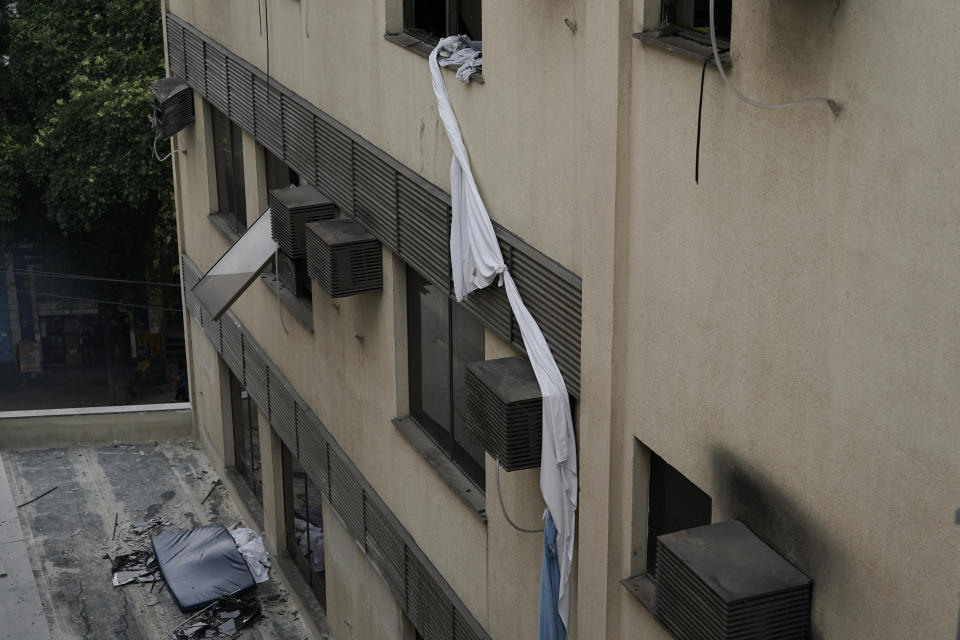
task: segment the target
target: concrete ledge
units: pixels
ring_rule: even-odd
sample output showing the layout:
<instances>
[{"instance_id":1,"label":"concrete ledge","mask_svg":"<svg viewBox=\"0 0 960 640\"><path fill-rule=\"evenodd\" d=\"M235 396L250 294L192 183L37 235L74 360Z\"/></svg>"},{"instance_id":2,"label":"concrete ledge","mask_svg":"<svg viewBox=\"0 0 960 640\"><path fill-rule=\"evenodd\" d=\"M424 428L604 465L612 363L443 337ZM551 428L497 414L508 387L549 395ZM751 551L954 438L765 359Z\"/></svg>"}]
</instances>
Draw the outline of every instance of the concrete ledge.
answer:
<instances>
[{"instance_id":1,"label":"concrete ledge","mask_svg":"<svg viewBox=\"0 0 960 640\"><path fill-rule=\"evenodd\" d=\"M0 412L0 447L9 449L40 448L121 441L126 443L189 438L191 433L192 413L190 403L169 403L162 404L56 409Z\"/></svg>"}]
</instances>

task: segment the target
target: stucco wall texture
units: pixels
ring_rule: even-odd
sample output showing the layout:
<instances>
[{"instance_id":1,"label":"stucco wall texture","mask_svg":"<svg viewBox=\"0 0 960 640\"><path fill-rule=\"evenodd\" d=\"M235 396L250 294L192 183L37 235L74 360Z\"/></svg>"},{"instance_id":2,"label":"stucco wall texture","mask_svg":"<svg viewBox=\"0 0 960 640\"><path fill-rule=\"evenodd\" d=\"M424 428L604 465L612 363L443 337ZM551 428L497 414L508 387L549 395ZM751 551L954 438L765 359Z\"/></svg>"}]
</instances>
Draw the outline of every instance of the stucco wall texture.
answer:
<instances>
[{"instance_id":1,"label":"stucco wall texture","mask_svg":"<svg viewBox=\"0 0 960 640\"><path fill-rule=\"evenodd\" d=\"M814 639L951 638L956 634L960 587L960 527L953 522L960 498L960 183L957 179L960 89L954 73L960 4L947 0L911 4L893 0L734 0L730 78L750 97L772 102L814 95L831 96L844 107L837 118L822 104L784 110L760 110L737 101L710 67L704 86L699 186L693 181L701 65L630 38L659 16L659 0L484 0L484 83L465 86L444 74L491 217L583 278L582 397L578 405L581 489L571 639L669 637L619 582L638 568L635 469L648 446L713 497L713 521L737 517L814 580ZM312 332L286 313L287 335L278 323L274 292L256 281L233 307L485 628L495 638L534 638L540 538L511 530L501 515L487 458L487 524L471 513L389 421L407 413L404 265L385 251L383 292L332 301L314 288ZM437 116L426 60L383 39L397 28L400 0L260 0L167 0L168 9L265 71L264 13L269 20L269 74L442 188L449 189L450 150ZM207 112L198 98L197 125L179 135L176 176L182 247L202 268L209 268L229 244L206 218L216 207ZM330 620L371 618L363 627L390 639L399 622L386 590L351 586L348 595L331 599ZM213 434L222 428L217 401L195 395L221 393L205 338L192 326L191 348L197 427ZM542 512L535 471L501 475L510 515L531 527ZM264 206L262 149L247 136L244 151L249 216ZM353 556L345 555L331 575L373 581ZM510 352L487 333L488 358Z\"/></svg>"}]
</instances>

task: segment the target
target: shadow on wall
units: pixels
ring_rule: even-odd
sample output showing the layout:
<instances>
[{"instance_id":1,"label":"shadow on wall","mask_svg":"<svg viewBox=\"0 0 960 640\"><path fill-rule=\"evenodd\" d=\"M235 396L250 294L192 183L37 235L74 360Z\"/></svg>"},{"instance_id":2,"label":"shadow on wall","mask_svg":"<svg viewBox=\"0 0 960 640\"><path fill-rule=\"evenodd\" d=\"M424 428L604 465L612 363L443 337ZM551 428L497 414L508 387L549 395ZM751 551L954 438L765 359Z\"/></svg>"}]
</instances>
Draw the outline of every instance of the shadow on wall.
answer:
<instances>
[{"instance_id":1,"label":"shadow on wall","mask_svg":"<svg viewBox=\"0 0 960 640\"><path fill-rule=\"evenodd\" d=\"M814 581L814 606L811 636L815 640L827 637L817 626L816 606L817 600L817 577L826 573L836 576L850 575L846 556L828 532L788 494L763 473L748 465L734 453L723 447L716 447L712 453L717 493L715 505L721 507L719 512L727 514L726 518L743 521L753 532L796 567Z\"/></svg>"}]
</instances>

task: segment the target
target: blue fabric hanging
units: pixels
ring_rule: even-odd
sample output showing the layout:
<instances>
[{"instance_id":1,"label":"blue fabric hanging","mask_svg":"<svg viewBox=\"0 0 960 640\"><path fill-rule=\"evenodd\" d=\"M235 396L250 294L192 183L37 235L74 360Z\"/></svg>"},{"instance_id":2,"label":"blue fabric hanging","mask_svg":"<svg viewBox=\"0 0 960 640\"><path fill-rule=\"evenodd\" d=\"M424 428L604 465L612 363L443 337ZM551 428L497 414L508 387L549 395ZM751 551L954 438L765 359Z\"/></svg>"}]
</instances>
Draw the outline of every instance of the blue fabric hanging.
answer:
<instances>
[{"instance_id":1,"label":"blue fabric hanging","mask_svg":"<svg viewBox=\"0 0 960 640\"><path fill-rule=\"evenodd\" d=\"M557 529L548 511L544 532L544 550L542 563L539 608L538 640L566 640L566 631L558 610L558 597L560 580L556 540L557 536Z\"/></svg>"}]
</instances>

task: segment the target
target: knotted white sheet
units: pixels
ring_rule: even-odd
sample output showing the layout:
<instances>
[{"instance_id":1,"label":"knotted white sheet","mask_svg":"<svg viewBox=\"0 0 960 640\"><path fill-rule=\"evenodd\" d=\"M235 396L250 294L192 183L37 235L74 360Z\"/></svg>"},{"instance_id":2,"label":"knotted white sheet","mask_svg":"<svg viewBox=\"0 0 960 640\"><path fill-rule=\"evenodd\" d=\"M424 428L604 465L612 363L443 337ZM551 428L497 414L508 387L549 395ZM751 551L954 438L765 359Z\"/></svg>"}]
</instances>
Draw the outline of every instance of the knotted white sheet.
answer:
<instances>
[{"instance_id":1,"label":"knotted white sheet","mask_svg":"<svg viewBox=\"0 0 960 640\"><path fill-rule=\"evenodd\" d=\"M540 485L543 498L556 526L560 577L560 587L557 608L564 625L568 627L570 599L570 575L574 543L578 483L575 439L568 395L561 373L539 327L523 303L516 286L503 260L492 224L475 182L458 123L450 103L437 59L439 51L460 37L455 36L441 40L429 57L433 88L437 98L438 110L453 150L451 169L452 222L450 243L452 272L456 298L460 301L474 290L486 287L499 277L519 326L525 347L539 384L543 398L543 424Z\"/></svg>"}]
</instances>

